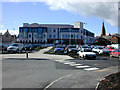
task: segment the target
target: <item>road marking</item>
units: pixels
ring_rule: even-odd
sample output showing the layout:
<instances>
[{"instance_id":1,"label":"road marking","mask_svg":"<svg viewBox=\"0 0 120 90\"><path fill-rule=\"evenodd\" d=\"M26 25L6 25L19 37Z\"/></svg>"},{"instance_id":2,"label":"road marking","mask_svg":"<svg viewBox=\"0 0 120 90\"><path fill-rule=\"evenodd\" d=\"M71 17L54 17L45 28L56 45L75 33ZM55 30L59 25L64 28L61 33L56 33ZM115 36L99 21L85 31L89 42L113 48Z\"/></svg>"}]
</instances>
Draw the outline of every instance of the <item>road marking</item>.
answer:
<instances>
[{"instance_id":1,"label":"road marking","mask_svg":"<svg viewBox=\"0 0 120 90\"><path fill-rule=\"evenodd\" d=\"M83 70L89 71L94 70L98 70L100 68L88 68Z\"/></svg>"},{"instance_id":2,"label":"road marking","mask_svg":"<svg viewBox=\"0 0 120 90\"><path fill-rule=\"evenodd\" d=\"M86 68L91 66L76 66L76 68Z\"/></svg>"},{"instance_id":3,"label":"road marking","mask_svg":"<svg viewBox=\"0 0 120 90\"><path fill-rule=\"evenodd\" d=\"M66 75L62 77L58 78L58 79L52 82L43 89L44 90L48 89L50 87L55 83L60 80L66 77L68 77L74 74L73 72L72 74Z\"/></svg>"},{"instance_id":4,"label":"road marking","mask_svg":"<svg viewBox=\"0 0 120 90\"><path fill-rule=\"evenodd\" d=\"M66 62L63 64L77 64L74 62Z\"/></svg>"},{"instance_id":5,"label":"road marking","mask_svg":"<svg viewBox=\"0 0 120 90\"><path fill-rule=\"evenodd\" d=\"M100 69L102 70L97 70L94 72L100 72L109 71L113 69Z\"/></svg>"}]
</instances>

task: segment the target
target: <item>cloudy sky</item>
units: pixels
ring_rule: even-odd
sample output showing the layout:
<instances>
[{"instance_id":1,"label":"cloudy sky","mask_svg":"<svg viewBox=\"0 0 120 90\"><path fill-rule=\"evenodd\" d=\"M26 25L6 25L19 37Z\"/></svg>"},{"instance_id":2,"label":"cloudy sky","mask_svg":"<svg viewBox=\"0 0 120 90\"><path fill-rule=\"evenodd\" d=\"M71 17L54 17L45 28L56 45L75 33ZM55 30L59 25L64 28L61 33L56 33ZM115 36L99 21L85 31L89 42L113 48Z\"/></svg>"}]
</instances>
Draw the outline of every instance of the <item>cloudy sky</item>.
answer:
<instances>
[{"instance_id":1,"label":"cloudy sky","mask_svg":"<svg viewBox=\"0 0 120 90\"><path fill-rule=\"evenodd\" d=\"M28 23L51 24L74 24L74 22L79 21L87 23L87 24L84 25L84 27L93 32L97 35L100 35L101 31L102 24L103 20L105 23L105 27L107 31L107 35L109 33L118 33L118 0L114 0L114 3L113 0L97 0L97 2L94 0L30 0L29 2L25 0L3 0L0 4L1 9L0 10L1 13L0 18L0 32L4 33L7 29L11 31L9 32L12 34L18 34L19 32L19 27L22 26L23 23Z\"/></svg>"}]
</instances>

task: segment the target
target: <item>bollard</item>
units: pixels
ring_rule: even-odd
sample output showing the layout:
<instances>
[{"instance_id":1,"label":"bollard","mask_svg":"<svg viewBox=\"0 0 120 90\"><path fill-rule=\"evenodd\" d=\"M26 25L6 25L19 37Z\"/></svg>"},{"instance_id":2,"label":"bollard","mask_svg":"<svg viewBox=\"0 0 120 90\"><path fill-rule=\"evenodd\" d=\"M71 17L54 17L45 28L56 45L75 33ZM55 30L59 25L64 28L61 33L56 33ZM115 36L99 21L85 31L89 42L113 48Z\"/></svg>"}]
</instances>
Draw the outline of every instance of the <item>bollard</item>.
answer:
<instances>
[{"instance_id":1,"label":"bollard","mask_svg":"<svg viewBox=\"0 0 120 90\"><path fill-rule=\"evenodd\" d=\"M26 52L26 58L28 58L28 52Z\"/></svg>"},{"instance_id":2,"label":"bollard","mask_svg":"<svg viewBox=\"0 0 120 90\"><path fill-rule=\"evenodd\" d=\"M28 53L27 48L25 48L26 54L26 58L28 58Z\"/></svg>"}]
</instances>

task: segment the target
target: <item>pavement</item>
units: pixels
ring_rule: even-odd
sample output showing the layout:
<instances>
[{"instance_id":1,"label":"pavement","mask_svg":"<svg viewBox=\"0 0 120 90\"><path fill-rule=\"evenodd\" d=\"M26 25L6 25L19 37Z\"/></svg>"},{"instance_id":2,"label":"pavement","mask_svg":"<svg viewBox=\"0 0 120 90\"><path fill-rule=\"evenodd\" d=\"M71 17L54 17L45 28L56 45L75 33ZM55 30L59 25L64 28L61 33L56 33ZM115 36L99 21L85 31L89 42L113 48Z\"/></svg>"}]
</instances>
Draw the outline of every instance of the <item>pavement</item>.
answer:
<instances>
[{"instance_id":1,"label":"pavement","mask_svg":"<svg viewBox=\"0 0 120 90\"><path fill-rule=\"evenodd\" d=\"M32 53L29 53L28 56L29 58L28 59L33 59L37 58L35 59L44 59L57 60L62 60L69 59L73 59L73 58L67 55L58 55L46 54L42 54L45 52L51 49L53 47L50 47L42 49L40 51ZM26 54L25 53L23 54L11 54L13 55L5 54L1 56L4 58L22 58L26 59L28 58L26 58Z\"/></svg>"},{"instance_id":2,"label":"pavement","mask_svg":"<svg viewBox=\"0 0 120 90\"><path fill-rule=\"evenodd\" d=\"M52 55L46 54L42 54L46 51L47 51L53 47L50 47L46 48L34 53L29 53L29 58L26 58L26 54L11 54L13 55L6 54L2 55L3 60L3 75L4 73L3 80L3 87L6 88L12 88L14 84L14 88L21 88L19 87L26 88L36 88L34 87L40 88L44 88L44 90L51 88L79 88L84 89L82 88L91 89L95 89L100 80L107 75L117 72L118 72L119 69L118 68L120 60L116 59L117 60L111 59L113 60L106 59L109 57L103 57L99 58L96 60L84 60L80 59L78 60L66 55L56 55L50 54ZM13 80L13 83L10 83L11 80ZM26 74L27 76L27 77L25 76ZM22 65L23 67L20 66ZM10 70L8 69L11 68ZM18 76L20 77L15 77Z\"/></svg>"}]
</instances>

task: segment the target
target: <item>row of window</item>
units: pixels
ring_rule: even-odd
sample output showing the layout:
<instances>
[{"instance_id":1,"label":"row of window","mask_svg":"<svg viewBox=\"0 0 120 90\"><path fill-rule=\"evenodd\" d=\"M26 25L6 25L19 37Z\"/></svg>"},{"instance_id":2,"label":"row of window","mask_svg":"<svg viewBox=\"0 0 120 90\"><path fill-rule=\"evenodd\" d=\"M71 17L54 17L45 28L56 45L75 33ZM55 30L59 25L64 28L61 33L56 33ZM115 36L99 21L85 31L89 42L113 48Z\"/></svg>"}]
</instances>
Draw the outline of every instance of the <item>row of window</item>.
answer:
<instances>
[{"instance_id":1,"label":"row of window","mask_svg":"<svg viewBox=\"0 0 120 90\"><path fill-rule=\"evenodd\" d=\"M71 35L71 38L70 36L70 35L63 35L59 37L62 38L66 38L67 39L72 38L79 39L79 35ZM57 38L56 35L49 35L49 38ZM82 40L82 35L81 38Z\"/></svg>"},{"instance_id":2,"label":"row of window","mask_svg":"<svg viewBox=\"0 0 120 90\"><path fill-rule=\"evenodd\" d=\"M20 34L22 32L28 32L26 33L30 32L39 33L47 32L47 29L45 28L23 28L25 27L19 29Z\"/></svg>"},{"instance_id":3,"label":"row of window","mask_svg":"<svg viewBox=\"0 0 120 90\"><path fill-rule=\"evenodd\" d=\"M45 38L47 36L44 34L36 34L38 35L33 35L33 39L34 37L37 38L43 38L41 37ZM20 35L20 37L27 38L31 38L32 36L32 34L22 34L24 35Z\"/></svg>"},{"instance_id":4,"label":"row of window","mask_svg":"<svg viewBox=\"0 0 120 90\"><path fill-rule=\"evenodd\" d=\"M62 32L79 32L79 30L76 30L75 28L75 30L63 29L59 31Z\"/></svg>"}]
</instances>

